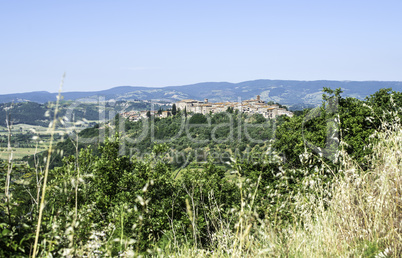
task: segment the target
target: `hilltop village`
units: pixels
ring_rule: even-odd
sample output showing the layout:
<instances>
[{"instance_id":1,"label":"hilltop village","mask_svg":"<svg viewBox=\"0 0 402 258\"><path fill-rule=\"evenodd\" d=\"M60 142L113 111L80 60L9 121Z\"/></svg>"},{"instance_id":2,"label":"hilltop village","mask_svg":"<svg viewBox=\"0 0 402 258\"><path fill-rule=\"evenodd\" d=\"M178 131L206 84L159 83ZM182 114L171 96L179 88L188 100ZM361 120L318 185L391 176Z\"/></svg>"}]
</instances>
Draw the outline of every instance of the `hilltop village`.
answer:
<instances>
[{"instance_id":1,"label":"hilltop village","mask_svg":"<svg viewBox=\"0 0 402 258\"><path fill-rule=\"evenodd\" d=\"M224 112L231 108L234 110L239 110L244 113L255 114L262 114L266 118L274 118L281 115L286 115L292 117L294 113L288 111L284 108L280 108L277 104L270 105L265 102L261 100L258 94L256 99L252 99L239 102L220 102L214 103L208 102L208 99L205 99L204 102L199 101L190 99L176 102L176 107L181 110L186 110L187 112L207 114L211 112L214 113Z\"/></svg>"},{"instance_id":2,"label":"hilltop village","mask_svg":"<svg viewBox=\"0 0 402 258\"><path fill-rule=\"evenodd\" d=\"M199 113L204 114L225 112L229 108L233 110L238 110L244 113L253 114L260 114L267 118L274 118L278 116L285 115L292 117L293 113L281 107L277 104L269 104L262 100L261 100L259 95L257 95L256 99L245 100L240 102L209 102L207 98L203 102L198 100L188 99L182 100L175 103L177 109L184 111L184 110L188 113ZM132 111L128 112L125 112L120 115L132 121L136 121L142 118L145 118L150 115L154 115L158 117L167 117L170 115L170 111Z\"/></svg>"}]
</instances>

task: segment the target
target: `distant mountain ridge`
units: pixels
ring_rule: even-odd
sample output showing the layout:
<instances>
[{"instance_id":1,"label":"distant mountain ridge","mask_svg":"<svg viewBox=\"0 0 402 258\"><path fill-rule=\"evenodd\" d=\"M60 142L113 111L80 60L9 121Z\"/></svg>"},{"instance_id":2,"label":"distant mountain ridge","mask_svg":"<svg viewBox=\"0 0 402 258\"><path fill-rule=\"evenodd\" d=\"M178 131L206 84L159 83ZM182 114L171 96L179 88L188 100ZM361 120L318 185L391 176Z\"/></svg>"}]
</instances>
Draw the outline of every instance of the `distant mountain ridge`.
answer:
<instances>
[{"instance_id":1,"label":"distant mountain ridge","mask_svg":"<svg viewBox=\"0 0 402 258\"><path fill-rule=\"evenodd\" d=\"M121 86L112 88L107 90L88 92L66 92L62 93L64 100L75 100L85 98L93 98L102 97L106 100L142 100L161 99L173 101L184 99L191 99L202 100L206 98L213 102L231 101L235 101L253 98L257 95L260 95L262 100L278 102L282 104L291 106L300 105L316 105L321 103L322 87L328 87L333 89L340 88L344 91L343 96L353 97L361 99L376 92L382 88L391 88L396 91L402 91L402 82L398 81L332 81L326 80L308 81L286 80L276 80L260 79L262 80L247 81L238 83L220 82L206 82L181 86L172 86L155 88L147 87ZM44 91L0 95L0 103L29 101L33 102L44 103L56 100L57 93L51 93Z\"/></svg>"}]
</instances>

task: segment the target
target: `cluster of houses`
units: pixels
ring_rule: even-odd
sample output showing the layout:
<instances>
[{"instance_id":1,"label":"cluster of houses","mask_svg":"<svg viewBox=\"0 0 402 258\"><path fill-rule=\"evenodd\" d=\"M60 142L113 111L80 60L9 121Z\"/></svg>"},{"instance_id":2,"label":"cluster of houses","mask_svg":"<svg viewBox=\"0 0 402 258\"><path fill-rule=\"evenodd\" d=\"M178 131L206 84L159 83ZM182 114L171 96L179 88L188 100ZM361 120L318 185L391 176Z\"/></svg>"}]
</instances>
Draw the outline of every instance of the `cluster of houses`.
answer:
<instances>
[{"instance_id":1,"label":"cluster of houses","mask_svg":"<svg viewBox=\"0 0 402 258\"><path fill-rule=\"evenodd\" d=\"M131 121L137 121L142 119L143 118L147 118L152 115L152 116L164 118L170 116L172 112L163 110L160 114L156 111L145 110L143 111L134 111L122 112L120 115L125 118Z\"/></svg>"},{"instance_id":2,"label":"cluster of houses","mask_svg":"<svg viewBox=\"0 0 402 258\"><path fill-rule=\"evenodd\" d=\"M241 112L251 114L262 114L266 118L274 118L278 116L285 115L292 117L293 113L285 109L280 107L276 104L269 104L261 100L258 94L256 99L245 100L240 102L208 102L208 98L203 101L204 102L191 99L187 99L179 101L175 103L177 110L184 110L188 113L199 113L204 114L225 112L229 108L233 110L238 110ZM131 111L122 113L121 115L126 118L132 121L137 121L142 118L146 118L151 115L162 118L167 117L171 114L170 111L146 111Z\"/></svg>"},{"instance_id":3,"label":"cluster of houses","mask_svg":"<svg viewBox=\"0 0 402 258\"><path fill-rule=\"evenodd\" d=\"M274 118L278 116L285 115L292 117L293 113L285 109L280 107L276 104L271 105L261 100L258 94L256 99L245 100L240 102L220 102L214 103L208 102L208 99L205 99L204 102L199 101L190 99L183 100L176 102L176 107L181 110L186 110L187 112L200 113L204 114L224 112L230 108L234 110L238 110L241 112L251 114L262 114L266 118Z\"/></svg>"}]
</instances>

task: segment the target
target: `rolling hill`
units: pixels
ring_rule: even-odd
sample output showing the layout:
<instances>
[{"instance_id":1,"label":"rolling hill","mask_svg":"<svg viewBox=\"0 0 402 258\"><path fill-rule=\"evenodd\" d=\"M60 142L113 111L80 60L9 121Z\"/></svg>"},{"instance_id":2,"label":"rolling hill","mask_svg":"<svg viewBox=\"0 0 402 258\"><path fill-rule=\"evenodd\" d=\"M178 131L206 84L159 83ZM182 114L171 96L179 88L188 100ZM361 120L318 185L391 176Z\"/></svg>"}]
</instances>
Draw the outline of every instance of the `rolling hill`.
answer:
<instances>
[{"instance_id":1,"label":"rolling hill","mask_svg":"<svg viewBox=\"0 0 402 258\"><path fill-rule=\"evenodd\" d=\"M321 101L321 91L323 87L336 88L342 88L344 96L353 97L362 99L382 88L391 88L396 91L402 91L402 82L394 81L331 81L327 80L311 81L281 80L271 80L264 79L260 80L248 81L238 83L220 82L207 82L181 86L174 86L154 88L146 87L120 86L106 90L89 92L63 92L64 100L75 100L85 98L96 98L101 96L108 100L141 100L162 99L171 101L175 101L183 99L193 99L202 100L206 98L213 102L230 101L237 101L240 97L242 100L253 98L257 95L261 95L261 99L267 101L274 101L286 105L295 107L298 106L318 105ZM0 95L0 103L29 101L43 103L56 100L57 93L52 93L41 91L34 92Z\"/></svg>"}]
</instances>

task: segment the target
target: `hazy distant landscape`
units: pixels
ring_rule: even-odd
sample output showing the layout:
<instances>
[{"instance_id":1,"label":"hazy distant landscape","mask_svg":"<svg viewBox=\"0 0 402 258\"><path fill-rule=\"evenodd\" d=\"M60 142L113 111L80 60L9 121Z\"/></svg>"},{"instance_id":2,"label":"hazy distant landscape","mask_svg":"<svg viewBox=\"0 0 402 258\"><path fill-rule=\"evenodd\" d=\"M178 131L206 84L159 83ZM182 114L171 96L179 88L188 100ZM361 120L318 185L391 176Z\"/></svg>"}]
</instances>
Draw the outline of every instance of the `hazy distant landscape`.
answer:
<instances>
[{"instance_id":1,"label":"hazy distant landscape","mask_svg":"<svg viewBox=\"0 0 402 258\"><path fill-rule=\"evenodd\" d=\"M165 87L141 87L125 86L115 87L108 90L87 92L64 92L63 95L64 100L76 100L86 98L91 98L96 102L98 97L102 97L106 100L112 99L117 101L132 100L158 100L160 99L173 102L178 100L187 99L191 99L202 100L206 98L213 102L236 101L240 98L243 99L249 99L257 95L261 95L262 100L278 102L285 105L303 108L309 106L315 106L321 103L322 87L337 88L342 88L344 97L354 97L359 99L363 99L382 88L391 88L397 91L402 90L402 82L372 81L303 81L281 80L255 80L238 83L218 82L207 82L189 85ZM6 94L0 95L0 103L28 101L43 103L56 100L58 93L40 92L28 92L30 93Z\"/></svg>"},{"instance_id":2,"label":"hazy distant landscape","mask_svg":"<svg viewBox=\"0 0 402 258\"><path fill-rule=\"evenodd\" d=\"M38 1L0 1L1 46L0 55L0 257L308 257L402 257L402 33L402 1L319 1L315 0L197 1L131 1Z\"/></svg>"}]
</instances>

